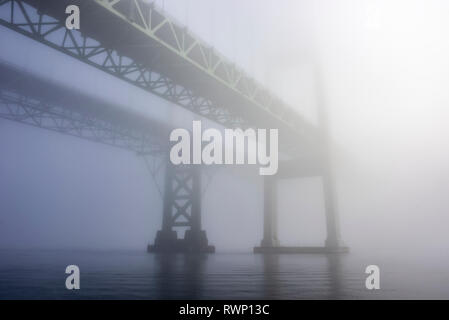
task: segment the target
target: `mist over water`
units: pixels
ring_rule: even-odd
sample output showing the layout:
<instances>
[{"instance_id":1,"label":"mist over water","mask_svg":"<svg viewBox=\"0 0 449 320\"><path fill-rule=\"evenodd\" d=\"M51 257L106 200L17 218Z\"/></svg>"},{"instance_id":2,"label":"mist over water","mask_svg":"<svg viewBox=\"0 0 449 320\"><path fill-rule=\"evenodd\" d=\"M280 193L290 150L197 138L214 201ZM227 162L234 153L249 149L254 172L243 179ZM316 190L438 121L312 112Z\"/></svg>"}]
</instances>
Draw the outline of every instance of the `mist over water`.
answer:
<instances>
[{"instance_id":1,"label":"mist over water","mask_svg":"<svg viewBox=\"0 0 449 320\"><path fill-rule=\"evenodd\" d=\"M258 278L235 289L249 291L236 297L324 298L328 297L351 298L449 298L445 284L449 282L448 259L449 191L449 89L449 40L447 36L449 3L443 0L343 0L185 1L165 0L164 9L276 93L312 123L317 123L317 106L320 102L327 109L332 141L332 155L342 239L351 249L350 254L340 258L338 285L328 285L336 271L325 256L281 256L264 262L262 256L229 254L235 252L248 252L263 239L263 184L256 170L225 166L214 173L203 196L203 227L220 254L206 258L199 273L205 287L165 292L167 297L174 295L197 297L227 298L236 287L228 286L220 292L220 276L235 275L239 280L253 273ZM158 298L151 278L158 265L157 258L144 252L147 244L152 242L161 225L162 199L156 188L164 182L161 174L153 181L141 158L129 152L0 119L0 248L7 250L0 253L0 298L5 298L5 288L21 287L20 276L13 278L7 270L43 262L37 268L46 274L70 263L67 255L73 253L94 274L99 274L103 261L113 277L131 279L134 271L143 287L141 294L134 295L120 284L114 297ZM1 27L1 38L0 60L12 64L83 93L94 96L173 126L190 128L197 116L82 63ZM284 179L278 184L279 235L282 245L323 246L326 234L320 178ZM377 297L364 292L364 267L375 263L381 267L385 289ZM283 279L264 279L264 267L272 270L273 263L280 269L273 274L293 281L292 288L281 285ZM118 250L122 252L96 257L73 252L73 248L103 251ZM191 274L181 257L171 262L182 267L177 276L187 279ZM36 253L42 249L58 249L65 253ZM125 269L121 262L129 258L131 269ZM12 249L27 251L25 255L11 254ZM107 289L106 277L96 279ZM171 281L165 273L159 280Z\"/></svg>"}]
</instances>

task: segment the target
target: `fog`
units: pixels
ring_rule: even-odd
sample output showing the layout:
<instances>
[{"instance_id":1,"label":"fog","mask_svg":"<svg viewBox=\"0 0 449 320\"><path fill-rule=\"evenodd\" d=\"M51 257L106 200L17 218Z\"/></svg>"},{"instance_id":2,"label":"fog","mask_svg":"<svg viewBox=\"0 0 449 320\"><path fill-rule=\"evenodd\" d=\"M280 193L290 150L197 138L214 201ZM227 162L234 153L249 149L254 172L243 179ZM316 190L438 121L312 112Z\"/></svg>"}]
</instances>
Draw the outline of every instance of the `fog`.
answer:
<instances>
[{"instance_id":1,"label":"fog","mask_svg":"<svg viewBox=\"0 0 449 320\"><path fill-rule=\"evenodd\" d=\"M447 36L449 3L443 0L401 0L379 1L353 0L248 0L244 1L167 0L156 3L280 96L290 105L315 124L317 103L322 102L328 113L342 240L354 251L379 250L439 252L449 247L447 231L449 203L449 131L447 124L449 117L449 40ZM0 119L0 247L40 247L121 248L144 249L161 225L162 200L142 158L129 152ZM174 126L189 125L196 116L93 68L1 27L0 59L83 92L121 105ZM259 244L262 236L263 198L262 178L256 172L223 167L214 174L203 197L203 226L218 251L246 251ZM320 178L284 180L279 183L279 236L282 244L321 245L326 237Z\"/></svg>"}]
</instances>

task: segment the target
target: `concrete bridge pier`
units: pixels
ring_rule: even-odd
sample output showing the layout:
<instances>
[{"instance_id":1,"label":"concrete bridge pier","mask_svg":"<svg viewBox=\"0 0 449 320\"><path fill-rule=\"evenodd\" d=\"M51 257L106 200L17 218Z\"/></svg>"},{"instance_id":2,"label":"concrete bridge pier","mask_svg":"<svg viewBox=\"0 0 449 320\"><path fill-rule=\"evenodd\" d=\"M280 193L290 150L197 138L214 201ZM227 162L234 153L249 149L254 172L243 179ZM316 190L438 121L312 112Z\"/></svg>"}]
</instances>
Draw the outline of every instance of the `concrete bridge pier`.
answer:
<instances>
[{"instance_id":1,"label":"concrete bridge pier","mask_svg":"<svg viewBox=\"0 0 449 320\"><path fill-rule=\"evenodd\" d=\"M345 248L342 243L339 230L339 225L338 212L335 206L335 188L333 178L329 170L325 170L325 171L322 177L323 194L326 219L326 225L327 237L325 241L325 247L331 250L333 249L338 251L340 249Z\"/></svg>"},{"instance_id":2,"label":"concrete bridge pier","mask_svg":"<svg viewBox=\"0 0 449 320\"><path fill-rule=\"evenodd\" d=\"M279 242L277 234L277 179L272 176L265 176L264 181L264 229L263 238L261 242L261 247L267 248L270 247L279 247Z\"/></svg>"},{"instance_id":3,"label":"concrete bridge pier","mask_svg":"<svg viewBox=\"0 0 449 320\"><path fill-rule=\"evenodd\" d=\"M157 233L154 245L148 245L148 252L169 253L185 253L189 252L202 253L213 253L215 250L214 246L210 246L205 232L201 226L201 170L200 166L174 166L169 162L166 167L163 203L163 210L162 229ZM181 227L187 227L183 238L179 238L175 229Z\"/></svg>"},{"instance_id":4,"label":"concrete bridge pier","mask_svg":"<svg viewBox=\"0 0 449 320\"><path fill-rule=\"evenodd\" d=\"M265 177L264 182L264 232L263 239L260 246L254 248L254 253L339 253L348 252L348 248L342 244L339 233L338 217L338 213L335 206L335 188L330 169L327 165L324 169L320 164L307 163L297 164L302 162L296 161L281 162L279 178L305 177L308 176L321 176L323 189L323 198L325 210L326 226L327 236L323 246L311 247L302 247L298 246L291 247L281 246L278 239L277 230L277 184L278 178L271 177Z\"/></svg>"}]
</instances>

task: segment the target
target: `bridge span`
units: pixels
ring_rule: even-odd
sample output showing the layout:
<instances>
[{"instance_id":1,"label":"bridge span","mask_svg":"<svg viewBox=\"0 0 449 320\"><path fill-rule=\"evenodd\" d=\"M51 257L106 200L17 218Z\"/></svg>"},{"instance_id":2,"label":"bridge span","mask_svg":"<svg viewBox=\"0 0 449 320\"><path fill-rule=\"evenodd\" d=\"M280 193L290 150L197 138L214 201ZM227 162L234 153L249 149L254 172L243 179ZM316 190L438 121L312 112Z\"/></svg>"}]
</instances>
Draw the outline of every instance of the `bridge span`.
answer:
<instances>
[{"instance_id":1,"label":"bridge span","mask_svg":"<svg viewBox=\"0 0 449 320\"><path fill-rule=\"evenodd\" d=\"M264 179L264 236L260 246L253 251L262 253L285 252L339 252L347 250L341 244L334 198L335 193L327 147L328 141L325 129L312 125L281 100L191 32L152 4L141 0L46 0L1 0L0 5L0 24L21 34L125 81L225 127L234 128L279 128L279 149L288 159L280 163L278 175ZM161 252L214 252L214 247L209 245L206 234L201 225L201 165L175 166L168 161L168 127L75 92L29 74L25 71L3 64L0 68L0 117L78 137L127 149L146 157L166 161L163 194L162 227L148 251ZM276 220L277 215L276 184L279 179L304 176L322 176L326 216L327 238L323 247L302 248L298 247L288 248L280 246L277 235ZM65 26L65 7L70 4L79 5L82 15L81 30L68 30ZM178 239L176 227L188 227L183 239Z\"/></svg>"}]
</instances>

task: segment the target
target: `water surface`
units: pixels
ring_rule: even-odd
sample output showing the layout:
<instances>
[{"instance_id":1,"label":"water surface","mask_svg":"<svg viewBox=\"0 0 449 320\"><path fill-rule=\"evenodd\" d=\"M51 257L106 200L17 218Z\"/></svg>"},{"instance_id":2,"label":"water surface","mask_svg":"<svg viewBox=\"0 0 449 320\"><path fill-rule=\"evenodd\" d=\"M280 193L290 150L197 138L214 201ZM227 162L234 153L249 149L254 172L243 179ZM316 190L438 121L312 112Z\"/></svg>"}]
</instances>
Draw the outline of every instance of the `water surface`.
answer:
<instances>
[{"instance_id":1,"label":"water surface","mask_svg":"<svg viewBox=\"0 0 449 320\"><path fill-rule=\"evenodd\" d=\"M143 251L33 250L0 250L0 299L409 299L418 298L449 299L449 264L443 259L436 264L424 263L423 259L407 260L384 257L382 261L370 261L352 253L341 255L315 255L311 254L291 255L255 255L251 253L220 253L209 255L161 255L149 254ZM381 289L374 291L365 289L365 266L376 263L381 267ZM65 267L72 264L78 265L81 272L81 289L69 291L65 287Z\"/></svg>"}]
</instances>

